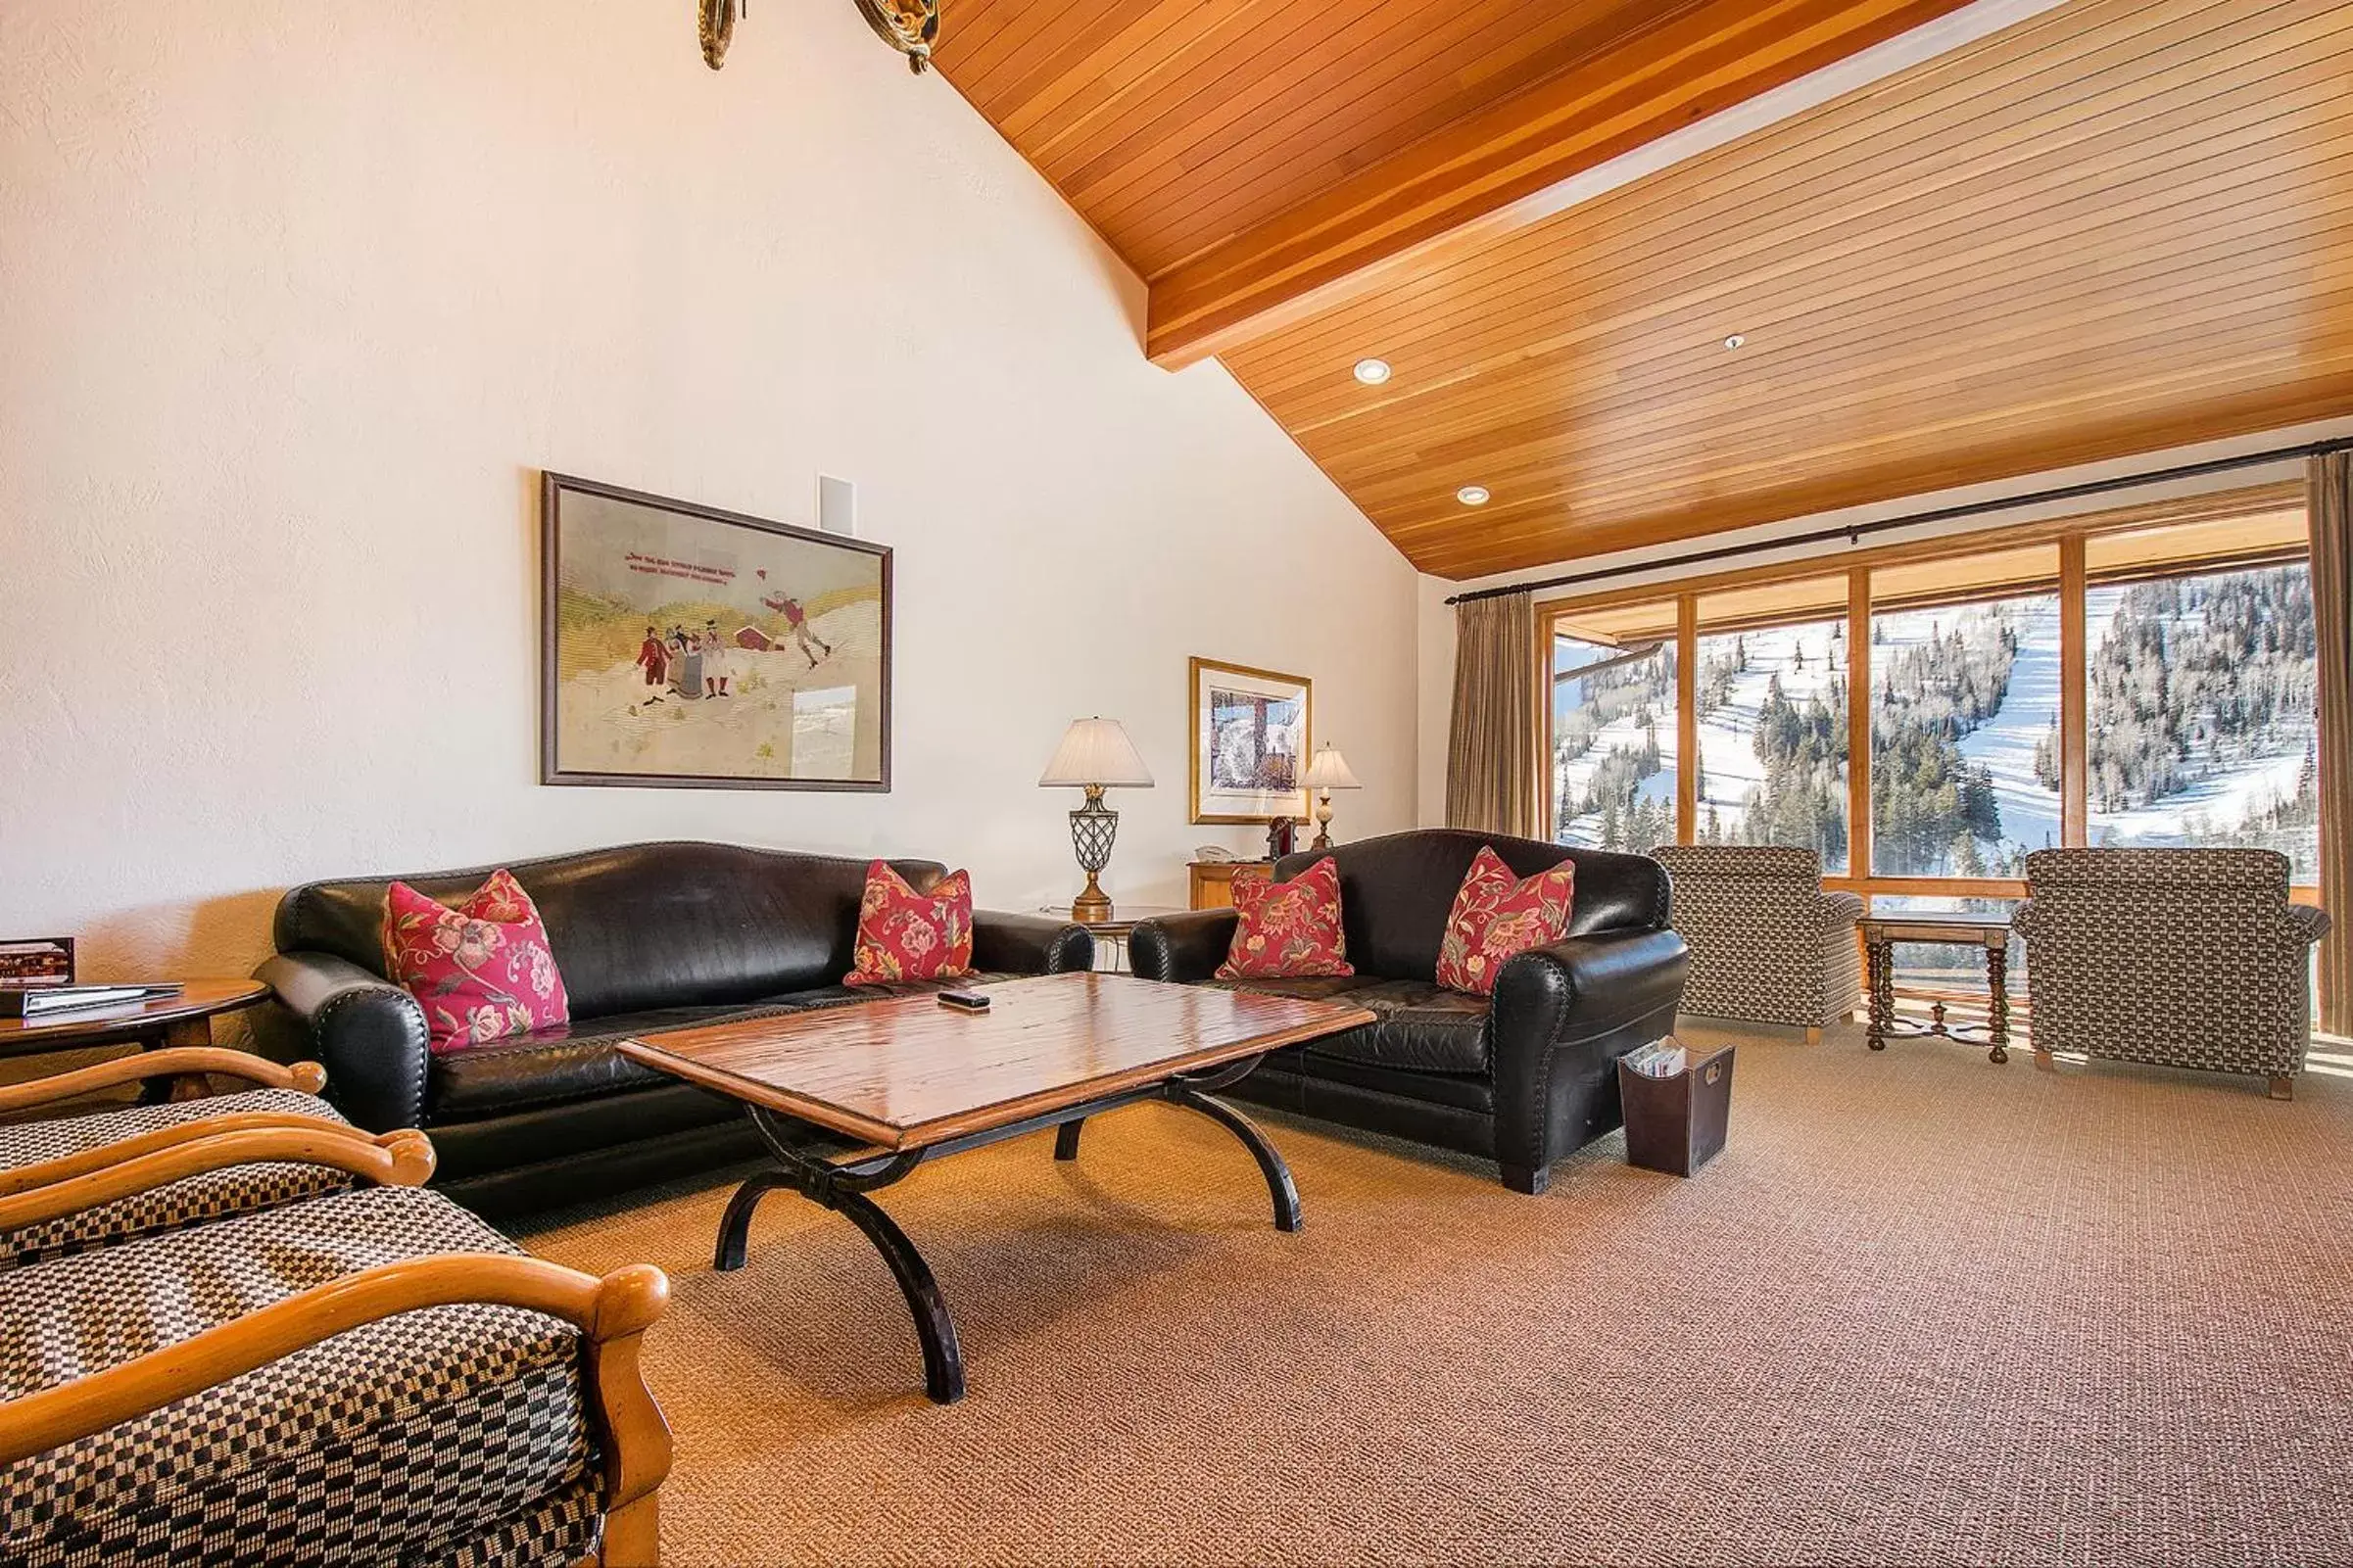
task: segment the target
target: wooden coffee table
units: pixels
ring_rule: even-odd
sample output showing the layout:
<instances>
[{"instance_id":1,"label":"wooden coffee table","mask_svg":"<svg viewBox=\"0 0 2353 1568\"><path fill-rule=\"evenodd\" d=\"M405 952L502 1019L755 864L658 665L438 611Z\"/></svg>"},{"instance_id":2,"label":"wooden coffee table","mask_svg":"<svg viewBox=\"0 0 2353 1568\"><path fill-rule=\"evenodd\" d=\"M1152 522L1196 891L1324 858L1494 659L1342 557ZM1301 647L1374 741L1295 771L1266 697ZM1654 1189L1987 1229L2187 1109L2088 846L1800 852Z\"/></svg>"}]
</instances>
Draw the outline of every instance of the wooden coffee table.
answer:
<instances>
[{"instance_id":1,"label":"wooden coffee table","mask_svg":"<svg viewBox=\"0 0 2353 1568\"><path fill-rule=\"evenodd\" d=\"M854 1222L883 1256L906 1298L921 1342L929 1396L942 1404L962 1398L966 1377L954 1324L930 1267L902 1230L866 1195L899 1180L927 1160L1056 1126L1056 1160L1076 1160L1084 1119L1138 1103L1159 1100L1201 1113L1230 1130L1254 1157L1269 1186L1277 1229L1295 1232L1301 1223L1298 1194L1285 1162L1254 1125L1210 1093L1242 1078L1268 1051L1373 1022L1364 1009L1091 973L1027 978L987 986L992 1008L983 1015L952 1012L928 993L660 1033L618 1042L628 1058L742 1102L779 1167L750 1177L735 1194L721 1222L713 1265L722 1271L744 1267L752 1211L767 1193L786 1187ZM813 1151L799 1123L826 1129L861 1146L838 1160Z\"/></svg>"}]
</instances>

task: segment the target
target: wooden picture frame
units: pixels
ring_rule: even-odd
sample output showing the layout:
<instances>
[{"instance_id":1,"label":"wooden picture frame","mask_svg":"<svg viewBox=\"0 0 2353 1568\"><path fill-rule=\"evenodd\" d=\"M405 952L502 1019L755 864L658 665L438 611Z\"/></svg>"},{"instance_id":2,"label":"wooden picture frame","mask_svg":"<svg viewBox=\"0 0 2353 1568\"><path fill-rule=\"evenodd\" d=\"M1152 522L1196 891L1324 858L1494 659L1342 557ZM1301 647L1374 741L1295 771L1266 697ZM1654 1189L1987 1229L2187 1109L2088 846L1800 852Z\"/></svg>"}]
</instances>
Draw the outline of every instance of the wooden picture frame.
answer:
<instances>
[{"instance_id":1,"label":"wooden picture frame","mask_svg":"<svg viewBox=\"0 0 2353 1568\"><path fill-rule=\"evenodd\" d=\"M1273 780L1285 758L1293 781L1303 776L1313 745L1312 681L1306 677L1194 657L1188 664L1189 821L1198 824L1264 824L1286 818L1304 821L1308 815L1308 790L1298 783L1285 787Z\"/></svg>"},{"instance_id":2,"label":"wooden picture frame","mask_svg":"<svg viewBox=\"0 0 2353 1568\"><path fill-rule=\"evenodd\" d=\"M543 784L888 792L891 782L892 550L888 546L548 471L542 486L540 781Z\"/></svg>"}]
</instances>

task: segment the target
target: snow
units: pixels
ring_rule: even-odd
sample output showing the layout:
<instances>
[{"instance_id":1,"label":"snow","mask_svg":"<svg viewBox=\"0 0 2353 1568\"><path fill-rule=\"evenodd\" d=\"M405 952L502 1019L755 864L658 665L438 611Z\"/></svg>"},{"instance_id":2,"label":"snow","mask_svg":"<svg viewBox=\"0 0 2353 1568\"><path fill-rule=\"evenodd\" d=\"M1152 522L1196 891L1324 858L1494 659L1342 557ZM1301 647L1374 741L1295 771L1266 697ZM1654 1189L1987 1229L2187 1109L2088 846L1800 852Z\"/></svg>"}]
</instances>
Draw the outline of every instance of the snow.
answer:
<instances>
[{"instance_id":1,"label":"snow","mask_svg":"<svg viewBox=\"0 0 2353 1568\"><path fill-rule=\"evenodd\" d=\"M2056 596L2041 595L1984 604L1887 613L1876 617L1874 658L1883 661L1959 627L1991 637L1993 622L2005 611L2020 640L2001 708L1958 743L1963 757L1991 774L2000 812L2003 845L1989 860L2007 859L2061 842L2061 797L2036 780L2036 747L2052 730L2061 701L2060 610ZM1776 674L1789 700L1802 706L1845 671L1843 639L1833 643L1833 623L1745 633L1749 667L1732 681L1728 701L1705 717L1699 727L1704 790L1699 809L1704 826L1711 808L1727 835L1738 829L1749 792L1762 783L1764 767L1753 746L1754 730L1771 681ZM2294 794L2304 758L2303 736L2290 734L2273 752L2225 760L2215 771L2146 807L2091 816L2092 842L2174 845L2201 843ZM1581 794L1609 751L1642 749L1646 728L1625 717L1605 728L1585 755L1557 767L1555 784ZM1642 798L1672 803L1675 794L1676 728L1670 708L1659 711L1656 729L1663 769L1639 786ZM2094 589L2086 596L2090 649L2095 658L2127 589ZM1601 818L1594 813L1561 825L1564 842L1598 843ZM1733 647L1732 634L1718 634L1700 641L1701 672ZM2176 624L2194 624L2194 613Z\"/></svg>"},{"instance_id":2,"label":"snow","mask_svg":"<svg viewBox=\"0 0 2353 1568\"><path fill-rule=\"evenodd\" d=\"M1640 725L1631 715L1621 717L1598 731L1593 745L1578 758L1556 766L1554 784L1557 800L1563 787L1573 796L1583 796L1603 761L1613 752L1642 752L1653 729L1662 763L1660 771L1638 784L1637 798L1663 803L1671 815L1675 797L1676 757L1678 738L1671 691L1657 714L1655 726ZM1590 847L1601 845L1602 814L1592 812L1557 825L1560 841ZM1614 650L1589 648L1580 664L1614 655Z\"/></svg>"},{"instance_id":3,"label":"snow","mask_svg":"<svg viewBox=\"0 0 2353 1568\"><path fill-rule=\"evenodd\" d=\"M1801 708L1817 696L1828 702L1833 682L1845 669L1844 638L1833 638L1833 622L1738 634L1745 641L1749 667L1732 680L1727 700L1702 720L1698 729L1704 777L1698 816L1704 828L1712 808L1725 834L1732 835L1746 815L1745 803L1751 790L1762 784L1765 768L1753 739L1773 680L1778 675L1785 697ZM1735 635L1718 635L1700 640L1701 673L1704 680L1711 659L1729 658L1739 644Z\"/></svg>"},{"instance_id":4,"label":"snow","mask_svg":"<svg viewBox=\"0 0 2353 1568\"><path fill-rule=\"evenodd\" d=\"M2192 781L2150 805L2116 812L2092 812L2089 825L2093 844L2164 847L2199 844L2218 832L2231 830L2294 797L2304 760L2304 736L2289 735L2274 750L2228 759L2208 775ZM2089 649L2094 660L2113 630L2115 615L2128 591L2119 587L2089 591L2086 597ZM2195 611L2161 619L2170 632L2197 626L2204 617Z\"/></svg>"},{"instance_id":5,"label":"snow","mask_svg":"<svg viewBox=\"0 0 2353 1568\"><path fill-rule=\"evenodd\" d=\"M1995 624L2005 607L2019 640L2007 692L1997 712L1960 740L1958 750L1969 763L1987 768L1993 778L2002 828L2001 851L1987 859L2008 858L2061 843L2061 801L2056 789L2045 788L2034 776L2035 748L2050 731L2060 704L2059 606L2055 597L2032 597L1988 604L1888 613L1876 618L1874 659L1890 657L1960 627L1971 642L1993 637Z\"/></svg>"}]
</instances>

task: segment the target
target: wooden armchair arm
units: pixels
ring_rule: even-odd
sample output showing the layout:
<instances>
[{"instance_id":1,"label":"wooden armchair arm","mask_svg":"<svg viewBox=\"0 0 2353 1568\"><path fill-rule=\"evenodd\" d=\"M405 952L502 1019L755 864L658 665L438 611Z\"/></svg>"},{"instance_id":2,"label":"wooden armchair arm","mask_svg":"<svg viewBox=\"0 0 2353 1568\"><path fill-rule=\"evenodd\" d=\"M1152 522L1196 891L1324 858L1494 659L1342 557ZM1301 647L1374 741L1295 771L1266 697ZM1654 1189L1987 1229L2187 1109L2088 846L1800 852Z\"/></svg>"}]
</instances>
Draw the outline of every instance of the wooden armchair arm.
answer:
<instances>
[{"instance_id":1,"label":"wooden armchair arm","mask_svg":"<svg viewBox=\"0 0 2353 1568\"><path fill-rule=\"evenodd\" d=\"M283 1162L324 1165L387 1185L420 1185L432 1175L436 1155L427 1136L410 1128L388 1135L382 1145L357 1130L338 1124L325 1128L267 1128L229 1132L174 1145L68 1179L0 1198L0 1232L42 1223L192 1176L246 1164Z\"/></svg>"},{"instance_id":2,"label":"wooden armchair arm","mask_svg":"<svg viewBox=\"0 0 2353 1568\"><path fill-rule=\"evenodd\" d=\"M648 1264L630 1265L599 1278L539 1259L501 1254L457 1254L386 1263L319 1286L122 1364L0 1404L0 1465L9 1464L141 1416L355 1328L406 1311L471 1302L538 1310L573 1323L587 1338L586 1384L602 1449L607 1564L652 1562L656 1553L654 1495L668 1473L673 1455L668 1426L641 1372L640 1338L666 1307L670 1285L662 1271Z\"/></svg>"},{"instance_id":3,"label":"wooden armchair arm","mask_svg":"<svg viewBox=\"0 0 2353 1568\"><path fill-rule=\"evenodd\" d=\"M237 1077L266 1088L286 1088L316 1095L325 1085L325 1069L310 1061L283 1066L248 1052L216 1047L178 1047L138 1053L81 1069L0 1088L0 1113L19 1111L146 1079L203 1073Z\"/></svg>"},{"instance_id":4,"label":"wooden armchair arm","mask_svg":"<svg viewBox=\"0 0 2353 1568\"><path fill-rule=\"evenodd\" d=\"M11 1169L0 1170L0 1198L68 1180L190 1142L230 1133L273 1129L309 1130L392 1150L407 1131L372 1135L339 1120L290 1112L248 1112L223 1115L167 1125L119 1141Z\"/></svg>"}]
</instances>

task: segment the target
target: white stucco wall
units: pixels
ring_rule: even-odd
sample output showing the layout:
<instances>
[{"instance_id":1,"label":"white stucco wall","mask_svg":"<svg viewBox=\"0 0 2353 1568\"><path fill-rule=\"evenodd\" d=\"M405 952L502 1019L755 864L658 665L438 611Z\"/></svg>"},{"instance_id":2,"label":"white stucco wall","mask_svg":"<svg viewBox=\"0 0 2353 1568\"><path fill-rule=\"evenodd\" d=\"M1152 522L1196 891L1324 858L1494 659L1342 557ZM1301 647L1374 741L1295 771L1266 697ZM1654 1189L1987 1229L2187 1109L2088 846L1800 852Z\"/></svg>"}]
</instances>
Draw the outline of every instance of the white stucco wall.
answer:
<instances>
[{"instance_id":1,"label":"white stucco wall","mask_svg":"<svg viewBox=\"0 0 2353 1568\"><path fill-rule=\"evenodd\" d=\"M110 6L13 0L0 10L0 935L79 934L90 973L241 974L264 950L276 892L314 876L423 870L673 834L839 851L929 854L973 867L983 903L1022 908L1072 891L1066 793L1033 783L1068 719L1096 712L1125 720L1160 784L1116 796L1126 820L1110 882L1122 896L1179 902L1190 846L1256 835L1185 823L1184 660L1194 653L1313 676L1320 737L1337 740L1368 787L1341 802L1350 836L1411 824L1417 784L1416 574L1216 364L1169 376L1139 354L1141 285L937 75L915 80L843 0L780 0L752 11L721 74L699 63L690 7L620 0L385 0L343 7L274 0ZM897 547L896 783L888 796L539 787L536 784L536 480L546 467L791 521L812 522L818 471L858 484L861 535Z\"/></svg>"}]
</instances>

